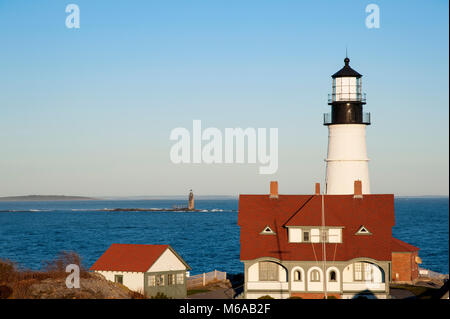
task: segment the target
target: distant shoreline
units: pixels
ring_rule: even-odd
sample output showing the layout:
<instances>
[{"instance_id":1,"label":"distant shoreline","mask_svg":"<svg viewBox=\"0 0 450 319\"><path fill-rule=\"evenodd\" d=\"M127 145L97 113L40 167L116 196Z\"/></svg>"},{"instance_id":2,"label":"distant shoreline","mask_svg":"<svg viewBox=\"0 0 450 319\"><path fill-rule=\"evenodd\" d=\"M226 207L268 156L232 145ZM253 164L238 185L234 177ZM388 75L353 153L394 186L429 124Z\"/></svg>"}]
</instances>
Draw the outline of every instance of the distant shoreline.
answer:
<instances>
[{"instance_id":1,"label":"distant shoreline","mask_svg":"<svg viewBox=\"0 0 450 319\"><path fill-rule=\"evenodd\" d=\"M18 196L0 197L0 202L3 201L57 201L66 201L87 200L97 200L99 199L89 197L77 196L54 195L27 195L25 196Z\"/></svg>"}]
</instances>

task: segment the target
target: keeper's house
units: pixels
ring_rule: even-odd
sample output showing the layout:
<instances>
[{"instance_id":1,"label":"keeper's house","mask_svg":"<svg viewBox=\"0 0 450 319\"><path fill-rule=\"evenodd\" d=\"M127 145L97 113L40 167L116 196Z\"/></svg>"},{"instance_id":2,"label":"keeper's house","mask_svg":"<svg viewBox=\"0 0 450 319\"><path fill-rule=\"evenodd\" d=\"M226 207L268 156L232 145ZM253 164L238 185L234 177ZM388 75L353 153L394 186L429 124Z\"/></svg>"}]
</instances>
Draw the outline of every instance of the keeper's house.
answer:
<instances>
[{"instance_id":1,"label":"keeper's house","mask_svg":"<svg viewBox=\"0 0 450 319\"><path fill-rule=\"evenodd\" d=\"M191 270L190 266L168 245L148 245L126 244L112 244L105 252L92 266L90 270L101 274L108 280L122 284L131 290L151 296L162 293L171 298L186 298L187 294L186 289L186 271Z\"/></svg>"},{"instance_id":2,"label":"keeper's house","mask_svg":"<svg viewBox=\"0 0 450 319\"><path fill-rule=\"evenodd\" d=\"M394 196L390 194L362 194L360 182L355 182L355 193L350 195L321 195L317 184L315 195L278 195L278 182L271 182L271 195L240 195L238 223L240 227L241 260L244 264L245 274L244 298L252 299L267 295L276 298L286 298L295 296L309 299L324 298L325 294L337 298L388 298L390 281L414 281L418 275L418 264L417 248L392 237L392 228L394 224Z\"/></svg>"}]
</instances>

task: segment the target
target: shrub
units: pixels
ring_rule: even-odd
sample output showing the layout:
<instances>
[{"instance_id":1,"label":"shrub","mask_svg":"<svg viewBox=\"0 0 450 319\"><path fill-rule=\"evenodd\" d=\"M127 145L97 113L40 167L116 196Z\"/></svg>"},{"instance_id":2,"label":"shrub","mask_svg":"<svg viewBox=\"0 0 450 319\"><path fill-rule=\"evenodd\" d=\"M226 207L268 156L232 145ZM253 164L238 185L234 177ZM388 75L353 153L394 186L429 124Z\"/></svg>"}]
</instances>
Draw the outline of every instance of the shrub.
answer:
<instances>
[{"instance_id":1,"label":"shrub","mask_svg":"<svg viewBox=\"0 0 450 319\"><path fill-rule=\"evenodd\" d=\"M166 295L164 293L158 292L156 295L151 297L151 299L172 299L170 298Z\"/></svg>"},{"instance_id":2,"label":"shrub","mask_svg":"<svg viewBox=\"0 0 450 319\"><path fill-rule=\"evenodd\" d=\"M258 298L259 299L275 299L269 295L265 295Z\"/></svg>"},{"instance_id":3,"label":"shrub","mask_svg":"<svg viewBox=\"0 0 450 319\"><path fill-rule=\"evenodd\" d=\"M80 267L80 278L86 278L90 277L89 272L82 266L81 257L76 253L72 251L61 251L55 259L50 261L43 261L43 267L44 271L52 275L52 277L67 277L66 270L67 265L74 264Z\"/></svg>"},{"instance_id":4,"label":"shrub","mask_svg":"<svg viewBox=\"0 0 450 319\"><path fill-rule=\"evenodd\" d=\"M327 299L337 299L336 296L330 295L332 296L327 296Z\"/></svg>"},{"instance_id":5,"label":"shrub","mask_svg":"<svg viewBox=\"0 0 450 319\"><path fill-rule=\"evenodd\" d=\"M292 296L287 299L304 299L302 297L298 296Z\"/></svg>"},{"instance_id":6,"label":"shrub","mask_svg":"<svg viewBox=\"0 0 450 319\"><path fill-rule=\"evenodd\" d=\"M8 283L15 280L17 276L16 265L12 262L8 260L6 260L0 259L0 284L3 283Z\"/></svg>"},{"instance_id":7,"label":"shrub","mask_svg":"<svg viewBox=\"0 0 450 319\"><path fill-rule=\"evenodd\" d=\"M130 291L129 293L130 299L148 299L145 293L134 291ZM165 298L160 298L163 299Z\"/></svg>"}]
</instances>

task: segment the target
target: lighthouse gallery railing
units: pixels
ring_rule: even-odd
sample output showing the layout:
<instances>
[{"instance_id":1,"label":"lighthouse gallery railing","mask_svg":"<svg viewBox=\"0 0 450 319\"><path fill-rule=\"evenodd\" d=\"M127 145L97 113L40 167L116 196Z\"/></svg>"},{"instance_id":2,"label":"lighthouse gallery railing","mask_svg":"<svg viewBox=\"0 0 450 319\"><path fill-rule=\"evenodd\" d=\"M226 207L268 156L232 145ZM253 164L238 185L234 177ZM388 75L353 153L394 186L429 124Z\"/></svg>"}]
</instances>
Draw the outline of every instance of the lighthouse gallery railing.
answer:
<instances>
[{"instance_id":1,"label":"lighthouse gallery railing","mask_svg":"<svg viewBox=\"0 0 450 319\"><path fill-rule=\"evenodd\" d=\"M370 112L363 112L362 115L362 120L361 124L363 124L370 125L371 121L371 117ZM323 121L324 125L328 125L333 124L332 120L332 116L331 112L327 113L324 113L323 116ZM337 123L336 123L334 124L339 124Z\"/></svg>"}]
</instances>

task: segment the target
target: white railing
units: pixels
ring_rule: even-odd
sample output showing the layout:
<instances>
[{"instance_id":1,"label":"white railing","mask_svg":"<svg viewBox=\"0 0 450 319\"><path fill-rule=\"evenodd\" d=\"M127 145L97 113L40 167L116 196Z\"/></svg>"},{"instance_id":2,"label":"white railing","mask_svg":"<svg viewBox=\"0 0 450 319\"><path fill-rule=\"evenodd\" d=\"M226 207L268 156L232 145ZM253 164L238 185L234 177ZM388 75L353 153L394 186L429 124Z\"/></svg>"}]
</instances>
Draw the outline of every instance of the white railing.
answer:
<instances>
[{"instance_id":1,"label":"white railing","mask_svg":"<svg viewBox=\"0 0 450 319\"><path fill-rule=\"evenodd\" d=\"M196 275L188 277L186 279L187 288L200 287L206 286L208 284L213 282L222 281L226 280L226 272L223 272L216 270L210 272Z\"/></svg>"},{"instance_id":2,"label":"white railing","mask_svg":"<svg viewBox=\"0 0 450 319\"><path fill-rule=\"evenodd\" d=\"M344 101L352 102L353 101L366 103L366 93L353 93L347 92L349 93L338 93L328 94L328 103L330 103Z\"/></svg>"}]
</instances>

